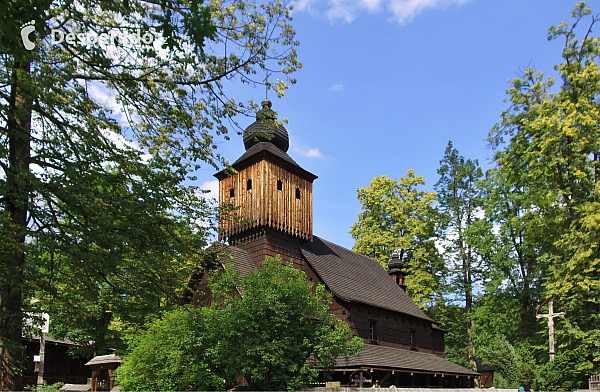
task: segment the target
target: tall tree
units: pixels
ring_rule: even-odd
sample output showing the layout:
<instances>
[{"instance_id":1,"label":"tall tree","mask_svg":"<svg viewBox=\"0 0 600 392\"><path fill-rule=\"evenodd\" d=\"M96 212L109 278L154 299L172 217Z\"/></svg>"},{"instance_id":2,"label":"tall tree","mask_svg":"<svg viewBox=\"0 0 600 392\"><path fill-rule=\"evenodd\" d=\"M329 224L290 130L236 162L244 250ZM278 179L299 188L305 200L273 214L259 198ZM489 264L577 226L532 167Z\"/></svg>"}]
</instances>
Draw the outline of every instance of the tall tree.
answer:
<instances>
[{"instance_id":1,"label":"tall tree","mask_svg":"<svg viewBox=\"0 0 600 392\"><path fill-rule=\"evenodd\" d=\"M536 207L544 196L531 192L526 180L526 171L515 172L509 179L501 164L495 169L487 172L485 208L486 218L495 226L494 235L490 240L486 280L484 284L485 304L488 308L488 312L481 312L481 316L487 317L487 321L480 317L480 329L488 333L499 333L512 342L518 341L522 343L535 336L535 332L539 330L532 315L539 303L542 288L541 284L545 269L545 264L540 256L551 245L543 217L539 214ZM510 314L499 325L494 319L499 318L492 309L502 309L502 313Z\"/></svg>"},{"instance_id":2,"label":"tall tree","mask_svg":"<svg viewBox=\"0 0 600 392\"><path fill-rule=\"evenodd\" d=\"M169 247L176 242L187 242L177 232L200 230L206 211L193 189L184 185L191 172L205 162L215 165L221 160L213 151L215 136L226 134L225 119L254 109L227 96L227 89L234 80L252 83L255 73L278 71L286 76L269 86L280 94L294 81L288 76L299 67L287 4L276 1L260 4L238 0L201 2L195 0L98 2L92 1L67 2L11 0L0 4L0 63L0 207L0 390L22 390L20 380L22 319L29 295L61 292L58 277L69 277L92 290L102 281L113 302L129 300L132 290L122 291L128 283L106 273L118 271L121 278L138 274L131 282L159 283L156 278L164 276L159 262L191 254ZM34 285L33 274L42 274L55 291Z\"/></svg>"},{"instance_id":3,"label":"tall tree","mask_svg":"<svg viewBox=\"0 0 600 392\"><path fill-rule=\"evenodd\" d=\"M451 291L456 294L465 304L466 320L466 332L469 362L475 369L475 348L472 335L474 322L473 315L474 290L476 283L481 281L484 261L491 228L484 218L483 210L484 190L481 184L483 173L477 162L460 156L450 141L438 170L440 178L434 187L438 193L438 209L444 220L444 227L445 237L441 244L444 249L444 256L449 264L448 269L452 286Z\"/></svg>"},{"instance_id":4,"label":"tall tree","mask_svg":"<svg viewBox=\"0 0 600 392\"><path fill-rule=\"evenodd\" d=\"M562 83L557 91L553 91L555 81L532 69L526 69L523 77L512 80L509 96L510 108L503 113L500 123L491 131L490 138L497 149L496 160L502 163L501 169L511 183L518 183L514 176L523 176L527 183L527 192L540 195L534 208L543 219L543 228L552 245L545 247L542 256L547 263L548 273L543 282L547 297L559 300L567 307L569 314L558 334L560 347L585 347L586 354L572 368L587 373L600 362L600 353L597 342L600 338L600 320L598 299L600 295L600 239L598 232L600 153L600 74L599 69L600 39L593 36L592 31L598 20L584 2L579 2L573 12L574 23L565 22L549 29L549 39L565 39L562 55L564 62L556 66ZM589 23L582 29L583 39L576 38L576 32L587 19Z\"/></svg>"},{"instance_id":5,"label":"tall tree","mask_svg":"<svg viewBox=\"0 0 600 392\"><path fill-rule=\"evenodd\" d=\"M353 250L379 261L385 268L393 250L399 250L399 257L405 264L407 275L406 288L407 292L418 305L424 308L432 305L441 288L440 284L443 265L435 247L434 241L436 226L436 217L433 205L436 196L435 193L419 190L418 186L426 184L424 178L415 174L414 170L408 170L407 175L398 179L391 179L384 175L376 177L372 180L367 188L359 188L357 191L362 211L357 222L351 226L350 233L356 241Z\"/></svg>"}]
</instances>

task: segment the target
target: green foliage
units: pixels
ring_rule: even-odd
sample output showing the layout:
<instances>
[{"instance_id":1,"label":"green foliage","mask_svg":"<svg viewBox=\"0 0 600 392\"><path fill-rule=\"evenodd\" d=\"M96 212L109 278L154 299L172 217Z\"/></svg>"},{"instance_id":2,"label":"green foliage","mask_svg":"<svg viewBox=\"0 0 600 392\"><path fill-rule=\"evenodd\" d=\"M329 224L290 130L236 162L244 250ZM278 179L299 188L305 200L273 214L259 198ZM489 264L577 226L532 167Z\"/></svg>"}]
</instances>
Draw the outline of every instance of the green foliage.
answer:
<instances>
[{"instance_id":1,"label":"green foliage","mask_svg":"<svg viewBox=\"0 0 600 392\"><path fill-rule=\"evenodd\" d=\"M478 356L486 365L495 367L494 380L494 387L498 388L515 389L522 385L531 385L535 378L537 370L534 358L531 354L531 347L526 346L515 346L510 343L501 335L489 335L487 340L479 345L477 351Z\"/></svg>"},{"instance_id":2,"label":"green foliage","mask_svg":"<svg viewBox=\"0 0 600 392\"><path fill-rule=\"evenodd\" d=\"M491 224L481 217L485 194L485 188L482 181L483 174L477 160L473 161L460 156L458 150L449 142L438 170L440 177L439 181L435 184L435 188L438 193L438 210L444 223L442 230L444 238L441 242L449 273L449 289L461 302L464 298L465 308L466 345L471 369L475 367L475 349L473 341L473 333L474 321L473 317L474 287L476 283L483 280L485 263L491 252L490 247L492 240Z\"/></svg>"},{"instance_id":3,"label":"green foliage","mask_svg":"<svg viewBox=\"0 0 600 392\"><path fill-rule=\"evenodd\" d=\"M262 267L251 272L242 278L237 287L241 296L232 291L231 281L235 281L235 274L230 270L215 278L212 285L212 292L219 295L211 310L210 338L212 343L206 354L212 370L225 380L228 388L235 386L241 374L247 381L249 390L295 390L317 380L317 369L330 370L335 364L335 358L341 356L356 355L362 346L362 339L352 336L349 326L329 313L331 296L323 286L317 286L313 294L313 284L308 281L304 272L289 265L282 265L282 260L278 257L265 259Z\"/></svg>"},{"instance_id":4,"label":"green foliage","mask_svg":"<svg viewBox=\"0 0 600 392\"><path fill-rule=\"evenodd\" d=\"M554 89L555 80L532 69L526 69L523 76L513 80L508 91L510 108L502 114L501 121L490 133L490 139L497 150L495 157L502 180L522 190L524 203L521 207L526 210L522 222L529 225L524 244L532 248L525 251L532 262L543 267L535 266L533 278L543 277L541 299L555 298L566 306L569 315L557 334L558 352L565 351L566 356L575 351L581 354L571 367L574 372L588 372L600 362L599 334L600 324L598 297L600 299L600 242L598 236L598 225L600 154L600 134L597 127L600 122L600 76L598 58L600 51L600 39L591 35L598 18L591 16L591 11L582 1L574 8L572 25L565 22L549 29L549 39L564 39L563 62L556 66L562 84ZM575 386L572 376L564 375L563 382L553 381L548 384L556 388L569 388ZM582 32L584 39L577 38L576 30L584 24L589 20ZM535 225L542 227L542 234L536 233ZM532 288L531 279L527 287ZM528 214L533 217L527 221Z\"/></svg>"},{"instance_id":5,"label":"green foliage","mask_svg":"<svg viewBox=\"0 0 600 392\"><path fill-rule=\"evenodd\" d=\"M554 361L550 361L537 368L538 376L532 384L532 386L535 390L554 391L571 391L586 388L588 379L591 369L588 364L582 363L582 358L586 358L587 350L585 346L581 346L573 349L565 350L559 350L556 355Z\"/></svg>"},{"instance_id":6,"label":"green foliage","mask_svg":"<svg viewBox=\"0 0 600 392\"><path fill-rule=\"evenodd\" d=\"M484 258L488 251L486 247L491 234L489 224L481 217L484 200L485 189L482 182L483 174L477 160L464 159L454 147L449 141L438 171L440 178L434 187L438 193L438 208L443 224L442 229L445 236L442 245L444 249L444 256L450 265L449 269L451 281L457 291L468 302L472 300L473 283L482 279L482 274L484 266Z\"/></svg>"},{"instance_id":7,"label":"green foliage","mask_svg":"<svg viewBox=\"0 0 600 392\"><path fill-rule=\"evenodd\" d=\"M441 327L448 332L444 335L445 353L445 358L452 362L468 368L470 367L467 345L466 313L464 307L454 304L438 303L433 307L428 309L427 313L432 319L441 323Z\"/></svg>"},{"instance_id":8,"label":"green foliage","mask_svg":"<svg viewBox=\"0 0 600 392\"><path fill-rule=\"evenodd\" d=\"M226 123L239 114L253 114L257 104L238 102L228 95L232 82L250 83L256 73L278 72L282 76L269 87L280 95L295 81L290 75L301 66L297 58L289 4L277 1L257 2L240 0L220 1L98 1L63 2L14 0L0 4L0 64L4 71L0 76L0 293L0 356L5 359L0 365L0 389L21 390L18 374L22 352L13 348L21 339L23 312L29 311L27 298L36 297L50 314L54 336L65 336L83 344L93 341L97 352L119 345L119 328L132 329L156 313L173 305L191 271L204 266L201 250L205 244L206 227L213 217L199 190L186 184L194 180L193 172L204 165L218 166L224 161L214 150L217 136L228 139ZM52 44L51 30L99 39L98 43L67 39ZM29 35L33 46L25 48L18 31L28 22L36 29ZM131 38L147 34L153 43L141 42Z\"/></svg>"},{"instance_id":9,"label":"green foliage","mask_svg":"<svg viewBox=\"0 0 600 392\"><path fill-rule=\"evenodd\" d=\"M405 269L408 274L406 282L407 292L420 307L431 306L440 292L440 274L444 272L443 263L438 254L433 241L436 228L436 215L432 206L435 200L435 193L416 189L426 183L422 176L416 176L414 170L407 170L407 176L399 180L381 176L375 177L366 188L359 188L357 192L362 211L359 215L358 222L352 225L350 233L356 241L353 250L379 261L387 269L387 263L393 250L400 250L400 258L405 264Z\"/></svg>"},{"instance_id":10,"label":"green foliage","mask_svg":"<svg viewBox=\"0 0 600 392\"><path fill-rule=\"evenodd\" d=\"M130 353L124 356L122 362L117 371L117 383L123 390L132 391L144 390L171 391L217 390L223 388L223 380L216 376L207 366L203 358L203 353L207 348L206 337L207 309L183 307L164 314L163 318L152 322L147 331L129 337L129 344L133 348Z\"/></svg>"},{"instance_id":11,"label":"green foliage","mask_svg":"<svg viewBox=\"0 0 600 392\"><path fill-rule=\"evenodd\" d=\"M185 308L166 314L164 318L153 322L145 333L130 340L132 351L126 355L118 372L118 384L126 390L199 390L228 389L237 387L240 375L247 379L250 390L292 390L304 387L316 380L319 370L333 369L336 358L357 354L362 346L362 339L352 336L349 326L329 313L331 295L321 286L313 287L302 270L283 264L281 258L266 258L262 267L250 272L240 280L231 267L211 278L211 291L215 300L210 308L195 309Z\"/></svg>"},{"instance_id":12,"label":"green foliage","mask_svg":"<svg viewBox=\"0 0 600 392\"><path fill-rule=\"evenodd\" d=\"M491 318L487 324L494 323L500 328L494 328L495 332L502 333L511 341L525 341L534 337L536 329L535 321L532 316L538 304L543 301L540 297L542 280L546 269L546 264L541 258L544 249L550 249L552 243L548 234L548 224L538 212L538 205L546 201L539 193L530 192L531 188L525 178L526 172L522 172L518 175L510 174L511 180L507 179L507 172L500 167L487 173L486 219L495 226L496 234L489 240L486 277L484 284L485 296L485 305L490 307L489 311L495 310L501 314L511 315L512 321L502 327Z\"/></svg>"},{"instance_id":13,"label":"green foliage","mask_svg":"<svg viewBox=\"0 0 600 392\"><path fill-rule=\"evenodd\" d=\"M52 384L48 384L44 381L43 385L30 386L26 386L24 389L26 390L40 392L60 392L61 388L64 384L65 383L60 382Z\"/></svg>"}]
</instances>

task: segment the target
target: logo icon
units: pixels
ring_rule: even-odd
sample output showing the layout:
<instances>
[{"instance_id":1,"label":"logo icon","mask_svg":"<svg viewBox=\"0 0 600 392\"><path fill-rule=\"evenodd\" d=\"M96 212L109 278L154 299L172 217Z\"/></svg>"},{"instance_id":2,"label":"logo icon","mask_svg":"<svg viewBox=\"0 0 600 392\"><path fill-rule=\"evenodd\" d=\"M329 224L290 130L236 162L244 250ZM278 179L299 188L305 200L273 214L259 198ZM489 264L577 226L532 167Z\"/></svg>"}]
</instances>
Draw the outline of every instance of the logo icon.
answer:
<instances>
[{"instance_id":1,"label":"logo icon","mask_svg":"<svg viewBox=\"0 0 600 392\"><path fill-rule=\"evenodd\" d=\"M21 27L21 36L23 44L26 50L31 50L35 48L35 44L29 39L29 35L35 30L35 20L26 23L22 26Z\"/></svg>"}]
</instances>

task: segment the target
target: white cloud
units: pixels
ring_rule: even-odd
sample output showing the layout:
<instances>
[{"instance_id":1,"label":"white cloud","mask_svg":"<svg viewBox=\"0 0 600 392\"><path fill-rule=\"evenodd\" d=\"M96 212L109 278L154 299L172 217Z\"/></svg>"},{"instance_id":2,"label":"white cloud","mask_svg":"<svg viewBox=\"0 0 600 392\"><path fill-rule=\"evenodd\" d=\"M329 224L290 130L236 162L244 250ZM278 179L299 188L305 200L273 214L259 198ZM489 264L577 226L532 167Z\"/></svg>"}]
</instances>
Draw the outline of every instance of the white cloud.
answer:
<instances>
[{"instance_id":1,"label":"white cloud","mask_svg":"<svg viewBox=\"0 0 600 392\"><path fill-rule=\"evenodd\" d=\"M362 12L385 12L389 15L391 19L401 24L408 23L424 10L431 9L443 9L453 5L461 5L470 0L329 0L325 1L319 0L299 0L296 8L300 11L305 11L315 15L324 15L332 23L351 23Z\"/></svg>"},{"instance_id":2,"label":"white cloud","mask_svg":"<svg viewBox=\"0 0 600 392\"><path fill-rule=\"evenodd\" d=\"M330 87L330 91L340 91L344 89L346 87L342 84L335 84Z\"/></svg>"},{"instance_id":3,"label":"white cloud","mask_svg":"<svg viewBox=\"0 0 600 392\"><path fill-rule=\"evenodd\" d=\"M101 85L97 83L91 83L88 87L89 94L95 102L104 107L110 110L115 118L121 126L126 126L128 123L127 118L122 105L117 102L116 97L113 92L107 89Z\"/></svg>"},{"instance_id":4,"label":"white cloud","mask_svg":"<svg viewBox=\"0 0 600 392\"><path fill-rule=\"evenodd\" d=\"M312 148L312 149L300 147L296 145L292 145L292 150L308 158L323 158L323 155L319 149L320 148Z\"/></svg>"},{"instance_id":5,"label":"white cloud","mask_svg":"<svg viewBox=\"0 0 600 392\"><path fill-rule=\"evenodd\" d=\"M209 192L203 193L202 192L202 196L210 202L210 204L218 205L219 193L219 181L216 179L214 180L207 181L201 184L199 188Z\"/></svg>"},{"instance_id":6,"label":"white cloud","mask_svg":"<svg viewBox=\"0 0 600 392\"><path fill-rule=\"evenodd\" d=\"M323 156L319 149L317 148L315 149L310 149L306 152L305 156L308 157L322 158Z\"/></svg>"},{"instance_id":7,"label":"white cloud","mask_svg":"<svg viewBox=\"0 0 600 392\"><path fill-rule=\"evenodd\" d=\"M370 11L375 11L379 10L382 0L360 0L360 3L364 6Z\"/></svg>"}]
</instances>

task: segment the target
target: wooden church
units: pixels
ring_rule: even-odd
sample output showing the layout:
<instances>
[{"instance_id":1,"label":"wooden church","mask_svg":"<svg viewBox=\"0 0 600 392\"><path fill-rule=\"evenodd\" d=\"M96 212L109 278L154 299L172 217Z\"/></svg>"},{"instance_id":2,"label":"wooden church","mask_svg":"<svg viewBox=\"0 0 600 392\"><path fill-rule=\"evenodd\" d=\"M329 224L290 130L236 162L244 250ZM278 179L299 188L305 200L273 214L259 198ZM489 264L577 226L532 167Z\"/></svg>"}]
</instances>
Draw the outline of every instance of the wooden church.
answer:
<instances>
[{"instance_id":1,"label":"wooden church","mask_svg":"<svg viewBox=\"0 0 600 392\"><path fill-rule=\"evenodd\" d=\"M247 151L232 165L236 172L232 176L225 170L214 175L219 181L219 201L221 205L230 204L237 208L238 220L224 219L220 221L220 240L228 242L234 268L242 275L257 267L265 257L279 255L286 260L293 260L293 265L303 270L310 281L325 285L333 295L332 313L349 324L354 334L362 338L365 343L362 353L347 362L340 358L332 378L341 385L416 387L472 387L475 379L479 374L444 359L444 331L417 306L405 292L403 263L396 254L391 255L388 272L376 261L313 235L312 185L317 176L300 167L287 153L289 146L288 132L281 126L272 126L275 116L269 100L265 99L254 123L245 130L243 141Z\"/></svg>"}]
</instances>

